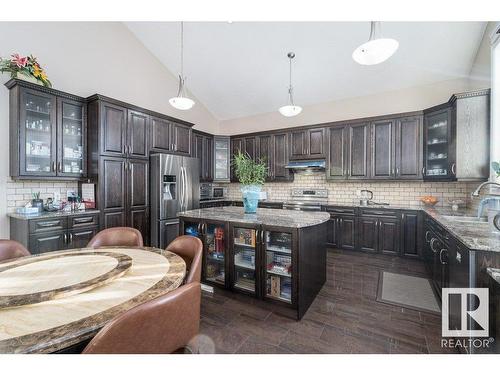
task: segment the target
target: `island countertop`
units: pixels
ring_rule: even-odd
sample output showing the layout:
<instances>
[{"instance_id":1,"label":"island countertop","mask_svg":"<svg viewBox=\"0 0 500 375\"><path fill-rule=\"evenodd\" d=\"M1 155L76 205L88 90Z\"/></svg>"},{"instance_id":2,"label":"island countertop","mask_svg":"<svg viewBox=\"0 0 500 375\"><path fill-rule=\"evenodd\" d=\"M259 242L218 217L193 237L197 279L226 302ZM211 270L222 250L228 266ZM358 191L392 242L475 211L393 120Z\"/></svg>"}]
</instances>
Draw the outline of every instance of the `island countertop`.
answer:
<instances>
[{"instance_id":1,"label":"island countertop","mask_svg":"<svg viewBox=\"0 0 500 375\"><path fill-rule=\"evenodd\" d=\"M178 213L179 217L183 218L216 220L221 221L274 226L296 228L300 228L318 225L328 221L330 217L330 213L317 211L313 212L274 209L258 208L256 214L244 214L244 208L228 206L229 207L217 207L191 210Z\"/></svg>"}]
</instances>

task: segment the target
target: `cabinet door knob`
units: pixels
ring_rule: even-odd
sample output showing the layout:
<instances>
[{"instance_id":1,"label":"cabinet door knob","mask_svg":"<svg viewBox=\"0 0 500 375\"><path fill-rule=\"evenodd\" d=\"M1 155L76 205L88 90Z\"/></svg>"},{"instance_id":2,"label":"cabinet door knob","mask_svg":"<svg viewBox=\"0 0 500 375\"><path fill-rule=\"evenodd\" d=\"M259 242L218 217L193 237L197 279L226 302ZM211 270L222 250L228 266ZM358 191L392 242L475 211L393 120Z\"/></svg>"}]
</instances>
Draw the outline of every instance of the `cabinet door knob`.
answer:
<instances>
[{"instance_id":1,"label":"cabinet door knob","mask_svg":"<svg viewBox=\"0 0 500 375\"><path fill-rule=\"evenodd\" d=\"M54 162L56 161L52 162L52 171L54 171L55 173L56 169L56 162Z\"/></svg>"},{"instance_id":2,"label":"cabinet door knob","mask_svg":"<svg viewBox=\"0 0 500 375\"><path fill-rule=\"evenodd\" d=\"M74 234L70 233L69 238L70 243L74 242L73 241L73 235Z\"/></svg>"},{"instance_id":3,"label":"cabinet door knob","mask_svg":"<svg viewBox=\"0 0 500 375\"><path fill-rule=\"evenodd\" d=\"M453 175L456 175L456 169L455 171L456 167L456 163L452 163L451 167L451 171Z\"/></svg>"}]
</instances>

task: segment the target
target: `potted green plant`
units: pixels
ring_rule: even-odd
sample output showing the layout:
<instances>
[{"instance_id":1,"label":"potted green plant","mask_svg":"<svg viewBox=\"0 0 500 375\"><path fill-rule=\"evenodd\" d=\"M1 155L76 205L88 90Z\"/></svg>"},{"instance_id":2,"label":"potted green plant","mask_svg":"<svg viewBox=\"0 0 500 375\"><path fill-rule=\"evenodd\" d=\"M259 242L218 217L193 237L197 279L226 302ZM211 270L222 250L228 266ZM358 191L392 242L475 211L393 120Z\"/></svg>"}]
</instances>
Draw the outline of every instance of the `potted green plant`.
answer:
<instances>
[{"instance_id":1,"label":"potted green plant","mask_svg":"<svg viewBox=\"0 0 500 375\"><path fill-rule=\"evenodd\" d=\"M265 161L261 160L257 161L252 160L249 155L240 152L234 157L233 162L236 176L241 184L241 188L245 213L256 213L261 188L264 183L267 176L267 169Z\"/></svg>"}]
</instances>

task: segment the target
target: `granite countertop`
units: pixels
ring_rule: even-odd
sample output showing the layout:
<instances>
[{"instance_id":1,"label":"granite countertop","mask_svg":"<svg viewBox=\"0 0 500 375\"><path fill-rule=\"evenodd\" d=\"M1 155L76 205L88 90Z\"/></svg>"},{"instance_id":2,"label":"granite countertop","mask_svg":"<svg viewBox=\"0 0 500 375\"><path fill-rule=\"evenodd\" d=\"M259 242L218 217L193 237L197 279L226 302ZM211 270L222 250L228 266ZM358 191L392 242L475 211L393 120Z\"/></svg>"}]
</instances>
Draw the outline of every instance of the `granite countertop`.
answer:
<instances>
[{"instance_id":1,"label":"granite countertop","mask_svg":"<svg viewBox=\"0 0 500 375\"><path fill-rule=\"evenodd\" d=\"M488 274L496 283L500 284L500 269L494 268L490 268L490 267L486 270Z\"/></svg>"},{"instance_id":2,"label":"granite countertop","mask_svg":"<svg viewBox=\"0 0 500 375\"><path fill-rule=\"evenodd\" d=\"M179 217L195 219L206 219L242 223L298 228L307 227L322 224L330 219L330 215L325 212L310 212L287 210L271 209L259 208L256 214L245 214L243 207L217 207L215 208L209 208L186 211L179 213Z\"/></svg>"},{"instance_id":3,"label":"granite countertop","mask_svg":"<svg viewBox=\"0 0 500 375\"><path fill-rule=\"evenodd\" d=\"M44 211L40 213L36 214L21 214L14 212L6 214L10 217L22 220L26 220L44 218L60 217L69 216L74 216L88 214L92 214L99 213L101 210L93 209L86 209L88 210L70 211L58 211L52 212Z\"/></svg>"},{"instance_id":4,"label":"granite countertop","mask_svg":"<svg viewBox=\"0 0 500 375\"><path fill-rule=\"evenodd\" d=\"M471 250L488 251L500 252L500 232L492 230L491 225L486 221L458 221L444 216L464 217L462 216L472 217L476 217L478 211L467 209L462 209L455 212L450 209L440 208L426 208L423 210Z\"/></svg>"}]
</instances>

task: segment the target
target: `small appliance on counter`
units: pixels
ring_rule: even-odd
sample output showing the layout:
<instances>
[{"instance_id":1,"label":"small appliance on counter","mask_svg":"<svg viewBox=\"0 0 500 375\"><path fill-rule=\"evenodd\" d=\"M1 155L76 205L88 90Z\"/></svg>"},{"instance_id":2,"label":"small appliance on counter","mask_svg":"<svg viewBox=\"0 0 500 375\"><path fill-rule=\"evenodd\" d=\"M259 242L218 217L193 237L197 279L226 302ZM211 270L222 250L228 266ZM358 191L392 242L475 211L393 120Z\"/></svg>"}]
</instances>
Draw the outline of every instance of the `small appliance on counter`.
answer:
<instances>
[{"instance_id":1,"label":"small appliance on counter","mask_svg":"<svg viewBox=\"0 0 500 375\"><path fill-rule=\"evenodd\" d=\"M361 206L368 206L372 200L373 198L373 192L369 190L364 189L362 190L358 190L357 194L359 199L359 202Z\"/></svg>"},{"instance_id":2,"label":"small appliance on counter","mask_svg":"<svg viewBox=\"0 0 500 375\"><path fill-rule=\"evenodd\" d=\"M221 187L212 187L212 194L211 198L216 199L223 199L226 195L226 190L228 189Z\"/></svg>"},{"instance_id":3,"label":"small appliance on counter","mask_svg":"<svg viewBox=\"0 0 500 375\"><path fill-rule=\"evenodd\" d=\"M212 184L210 183L200 183L200 200L208 200L212 198Z\"/></svg>"}]
</instances>

